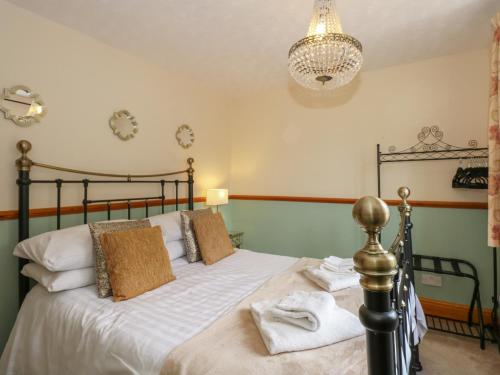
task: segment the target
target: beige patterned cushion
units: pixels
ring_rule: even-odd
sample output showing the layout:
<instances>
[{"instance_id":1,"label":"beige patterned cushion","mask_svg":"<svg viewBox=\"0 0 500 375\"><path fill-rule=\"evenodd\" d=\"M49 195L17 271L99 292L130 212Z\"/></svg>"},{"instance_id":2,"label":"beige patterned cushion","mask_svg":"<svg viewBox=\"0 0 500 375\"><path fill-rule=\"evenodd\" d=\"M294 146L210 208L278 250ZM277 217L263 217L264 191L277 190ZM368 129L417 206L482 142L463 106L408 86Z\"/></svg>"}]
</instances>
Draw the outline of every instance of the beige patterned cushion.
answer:
<instances>
[{"instance_id":1,"label":"beige patterned cushion","mask_svg":"<svg viewBox=\"0 0 500 375\"><path fill-rule=\"evenodd\" d=\"M110 222L94 223L90 223L89 226L93 241L93 245L96 256L96 273L97 293L100 298L104 298L112 295L112 289L109 281L109 277L106 266L106 261L100 238L103 233L111 232L124 231L131 229L146 228L152 227L148 219L144 220Z\"/></svg>"},{"instance_id":2,"label":"beige patterned cushion","mask_svg":"<svg viewBox=\"0 0 500 375\"><path fill-rule=\"evenodd\" d=\"M169 256L164 244L161 230L158 225L152 228L130 229L125 231L109 232L101 234L100 240L105 255L109 279L113 292L113 300L116 302L129 299L154 289L175 279L173 273Z\"/></svg>"},{"instance_id":3,"label":"beige patterned cushion","mask_svg":"<svg viewBox=\"0 0 500 375\"><path fill-rule=\"evenodd\" d=\"M234 249L221 214L217 213L212 215L200 215L192 219L195 231L202 258L205 264L211 265L228 256L234 254Z\"/></svg>"},{"instance_id":4,"label":"beige patterned cushion","mask_svg":"<svg viewBox=\"0 0 500 375\"><path fill-rule=\"evenodd\" d=\"M196 262L201 260L201 255L197 241L192 221L193 218L202 215L212 214L211 208L206 208L208 209L204 209L193 211L181 211L181 228L184 240L186 251L186 255L188 262Z\"/></svg>"}]
</instances>

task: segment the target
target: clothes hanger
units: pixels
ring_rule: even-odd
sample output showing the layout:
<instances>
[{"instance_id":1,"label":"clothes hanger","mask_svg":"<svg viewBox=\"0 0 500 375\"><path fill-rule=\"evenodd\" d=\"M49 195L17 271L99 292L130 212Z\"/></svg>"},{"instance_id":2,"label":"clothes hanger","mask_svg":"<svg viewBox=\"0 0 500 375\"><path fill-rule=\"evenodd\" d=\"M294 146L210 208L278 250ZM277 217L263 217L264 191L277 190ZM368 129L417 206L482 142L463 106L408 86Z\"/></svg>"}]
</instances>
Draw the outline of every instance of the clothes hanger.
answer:
<instances>
[{"instance_id":1,"label":"clothes hanger","mask_svg":"<svg viewBox=\"0 0 500 375\"><path fill-rule=\"evenodd\" d=\"M488 167L484 166L484 159L475 157L474 158L468 159L466 168L459 167L452 181L452 187L455 188L478 189L487 189L488 185ZM463 164L461 158L459 164Z\"/></svg>"}]
</instances>

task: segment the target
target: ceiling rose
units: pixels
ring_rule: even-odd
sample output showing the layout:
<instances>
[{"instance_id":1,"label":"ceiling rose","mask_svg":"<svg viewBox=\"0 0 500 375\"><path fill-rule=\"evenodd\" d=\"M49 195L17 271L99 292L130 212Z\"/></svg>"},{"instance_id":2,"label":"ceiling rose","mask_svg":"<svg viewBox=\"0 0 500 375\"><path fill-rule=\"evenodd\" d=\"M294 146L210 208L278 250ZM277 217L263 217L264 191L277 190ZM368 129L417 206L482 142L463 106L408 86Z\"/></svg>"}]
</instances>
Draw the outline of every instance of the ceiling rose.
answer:
<instances>
[{"instance_id":1,"label":"ceiling rose","mask_svg":"<svg viewBox=\"0 0 500 375\"><path fill-rule=\"evenodd\" d=\"M361 68L363 60L361 43L350 35L343 33L340 21L336 13L334 0L315 0L312 17L307 36L294 44L289 50L289 70L291 75L300 85L313 90L323 90L334 89L349 83L354 78Z\"/></svg>"}]
</instances>

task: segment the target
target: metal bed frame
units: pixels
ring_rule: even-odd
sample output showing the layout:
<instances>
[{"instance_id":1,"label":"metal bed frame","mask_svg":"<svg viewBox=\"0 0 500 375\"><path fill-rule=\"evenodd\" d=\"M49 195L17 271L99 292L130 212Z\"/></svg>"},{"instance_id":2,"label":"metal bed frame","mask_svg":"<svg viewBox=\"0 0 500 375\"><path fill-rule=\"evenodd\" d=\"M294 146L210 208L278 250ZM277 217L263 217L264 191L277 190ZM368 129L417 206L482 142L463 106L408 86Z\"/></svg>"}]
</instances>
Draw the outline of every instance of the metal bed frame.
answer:
<instances>
[{"instance_id":1,"label":"metal bed frame","mask_svg":"<svg viewBox=\"0 0 500 375\"><path fill-rule=\"evenodd\" d=\"M82 211L83 215L83 221L86 225L88 218L88 212L98 204L105 204L108 221L111 217L111 210L122 207L127 208L127 217L131 218L131 209L139 203L144 202L145 216L149 217L149 206L160 205L163 214L167 203L165 189L167 184L172 184L175 188L175 209L179 210L179 206L185 199L179 198L179 185L188 185L188 195L187 202L189 211L194 209L194 194L193 190L194 184L194 170L192 166L194 159L187 158L188 168L180 171L151 174L116 174L87 171L66 168L35 162L28 157L28 152L32 149L31 143L25 140L17 142L17 148L21 153L21 157L16 160L16 165L18 172L18 205L19 209L18 222L18 237L19 241L29 238L29 216L30 204L29 197L31 184L43 184L56 185L56 217L57 229L61 228L61 197L63 184L81 185L83 189ZM89 187L93 184L133 184L135 183L160 185L160 194L156 196L140 197L124 197L109 199L89 199ZM46 180L36 180L30 178L30 172L33 167L37 167L85 176L83 179L76 179L66 180L62 179ZM28 260L19 258L19 277L18 281L19 307L30 289L30 282L28 277L23 276L20 272ZM186 179L165 180L166 176L181 176L186 175ZM112 179L89 179L88 176L105 177Z\"/></svg>"},{"instance_id":2,"label":"metal bed frame","mask_svg":"<svg viewBox=\"0 0 500 375\"><path fill-rule=\"evenodd\" d=\"M400 187L398 194L402 200L398 207L400 214L400 224L398 232L389 250L385 251L379 241L382 229L389 221L389 210L384 201L375 197L364 197L357 201L353 208L353 217L367 234L368 238L365 246L354 255L355 270L361 275L360 283L364 290L364 305L360 308L359 317L366 329L368 368L369 375L393 375L414 374L422 369L419 357L418 344L414 339L414 329L410 316L412 305L411 299L415 300L414 277L412 257L411 216L412 209L407 200L411 191L405 187Z\"/></svg>"},{"instance_id":3,"label":"metal bed frame","mask_svg":"<svg viewBox=\"0 0 500 375\"><path fill-rule=\"evenodd\" d=\"M399 209L401 217L400 228L394 242L389 251L384 250L379 242L379 234L389 219L389 210L383 201L374 197L363 197L353 207L353 216L369 236L364 247L354 255L355 268L361 275L361 285L364 289L364 304L360 309L360 319L366 329L369 375L390 375L413 374L421 368L418 356L418 347L413 341L413 334L409 319L410 295L414 293L413 282L411 231L412 225L410 219L411 208L408 204L409 188L399 188L399 194L402 199ZM178 211L180 203L186 203L185 199L179 198L179 185L186 184L188 188L187 204L190 211L194 208L194 198L193 193L194 179L193 158L188 158L188 169L166 173L134 175L115 174L77 170L39 163L29 159L28 154L32 147L29 141L23 140L16 143L21 155L16 161L18 176L17 183L19 196L19 241L29 238L30 200L30 184L47 184L55 186L57 203L56 210L57 229L61 228L61 199L62 187L67 184L80 185L83 189L82 210L84 223L88 222L88 212L95 211L96 205L107 210L107 218L111 218L111 210L127 208L128 217L131 218L131 208L139 206L138 202L144 202L145 212L147 218L150 205L161 205L161 213L165 212L166 199L165 186L172 183L175 187L175 207ZM136 198L89 199L89 187L93 184L123 184L135 183L158 184L162 192L157 196ZM37 180L29 178L32 167L37 167L74 174L83 175L83 179L71 179ZM29 278L19 274L19 305L21 305L30 288ZM164 180L164 176L187 175L187 179ZM19 272L28 261L20 258L19 265ZM111 179L88 179L89 176L105 177Z\"/></svg>"}]
</instances>

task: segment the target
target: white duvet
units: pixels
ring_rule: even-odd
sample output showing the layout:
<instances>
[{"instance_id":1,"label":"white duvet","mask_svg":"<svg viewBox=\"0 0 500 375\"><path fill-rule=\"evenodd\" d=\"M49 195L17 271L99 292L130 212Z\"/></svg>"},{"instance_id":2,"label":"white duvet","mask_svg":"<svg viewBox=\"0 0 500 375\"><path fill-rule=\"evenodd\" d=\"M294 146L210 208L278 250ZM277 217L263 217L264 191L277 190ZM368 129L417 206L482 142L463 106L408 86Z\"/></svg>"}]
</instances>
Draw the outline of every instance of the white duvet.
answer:
<instances>
[{"instance_id":1,"label":"white duvet","mask_svg":"<svg viewBox=\"0 0 500 375\"><path fill-rule=\"evenodd\" d=\"M31 290L23 304L8 342L0 360L0 374L86 374L159 374L169 352L199 332L259 287L272 276L286 270L298 259L240 250L233 255L211 266L205 266L200 262L189 264L182 258L172 262L176 280L157 289L127 301L113 303L110 298L104 299L97 298L95 285L57 293L49 293L38 285Z\"/></svg>"}]
</instances>

